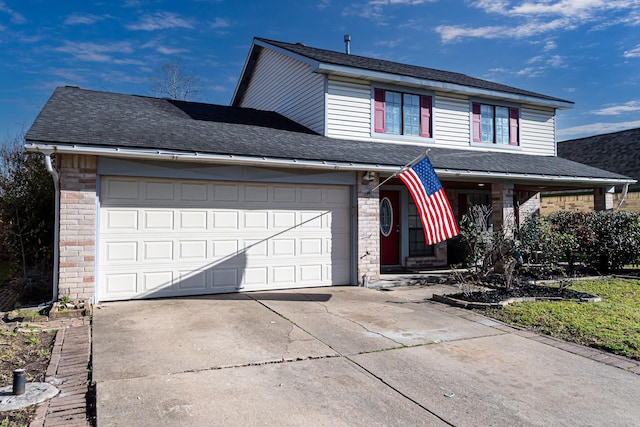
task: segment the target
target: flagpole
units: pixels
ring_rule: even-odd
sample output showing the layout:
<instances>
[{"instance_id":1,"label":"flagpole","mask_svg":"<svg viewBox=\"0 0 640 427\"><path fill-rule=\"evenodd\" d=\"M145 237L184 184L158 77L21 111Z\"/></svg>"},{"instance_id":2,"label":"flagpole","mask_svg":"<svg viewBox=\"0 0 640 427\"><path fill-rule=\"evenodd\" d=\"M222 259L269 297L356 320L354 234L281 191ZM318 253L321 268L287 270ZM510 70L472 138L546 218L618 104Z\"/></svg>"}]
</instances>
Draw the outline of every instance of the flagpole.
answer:
<instances>
[{"instance_id":1,"label":"flagpole","mask_svg":"<svg viewBox=\"0 0 640 427\"><path fill-rule=\"evenodd\" d=\"M372 189L367 192L371 193L399 174L405 171L420 161L428 155L431 149L427 149L426 151L414 159L403 167L398 171L394 173L376 186Z\"/></svg>"}]
</instances>

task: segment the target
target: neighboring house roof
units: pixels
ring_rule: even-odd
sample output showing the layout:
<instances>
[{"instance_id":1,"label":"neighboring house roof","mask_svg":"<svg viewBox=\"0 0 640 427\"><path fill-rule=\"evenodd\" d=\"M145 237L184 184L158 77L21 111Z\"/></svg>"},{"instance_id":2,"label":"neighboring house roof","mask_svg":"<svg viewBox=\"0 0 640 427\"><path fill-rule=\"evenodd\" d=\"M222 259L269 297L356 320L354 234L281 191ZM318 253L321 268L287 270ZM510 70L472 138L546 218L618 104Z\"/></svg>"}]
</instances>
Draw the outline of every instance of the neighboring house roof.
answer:
<instances>
[{"instance_id":1,"label":"neighboring house roof","mask_svg":"<svg viewBox=\"0 0 640 427\"><path fill-rule=\"evenodd\" d=\"M613 133L598 135L584 138L562 141L558 143L558 155L561 157L631 177L640 182L640 128L636 128ZM633 189L640 189L640 184L636 183L629 188Z\"/></svg>"},{"instance_id":2,"label":"neighboring house roof","mask_svg":"<svg viewBox=\"0 0 640 427\"><path fill-rule=\"evenodd\" d=\"M94 149L96 154L118 156L134 151L148 156L166 150L169 154L165 159L171 159L171 153L189 153L191 157L181 157L186 160L196 160L198 155L219 155L218 161L233 161L235 155L262 161L277 159L292 162L312 162L316 165L353 165L352 169L364 169L375 166L393 170L405 165L425 150L425 146L336 139L321 136L277 113L258 110L87 90L74 87L61 87L56 89L25 136L28 149L41 149L46 146L58 149L83 150ZM565 184L575 178L604 181L625 181L626 177L560 158L491 151L449 149L433 147L429 155L435 170L449 177L479 176L501 178L517 175L523 180L529 179L533 182L564 180Z\"/></svg>"},{"instance_id":3,"label":"neighboring house roof","mask_svg":"<svg viewBox=\"0 0 640 427\"><path fill-rule=\"evenodd\" d=\"M259 47L252 49L231 105L239 105L244 92L248 86L261 46L270 46L281 49L308 59L320 64L328 64L360 70L383 73L452 85L450 89L459 86L469 87L485 91L499 92L556 103L556 108L571 108L574 103L569 101L489 81L458 73L411 65L378 59L305 46L304 44L298 43L294 44L260 38L255 38L255 44Z\"/></svg>"}]
</instances>

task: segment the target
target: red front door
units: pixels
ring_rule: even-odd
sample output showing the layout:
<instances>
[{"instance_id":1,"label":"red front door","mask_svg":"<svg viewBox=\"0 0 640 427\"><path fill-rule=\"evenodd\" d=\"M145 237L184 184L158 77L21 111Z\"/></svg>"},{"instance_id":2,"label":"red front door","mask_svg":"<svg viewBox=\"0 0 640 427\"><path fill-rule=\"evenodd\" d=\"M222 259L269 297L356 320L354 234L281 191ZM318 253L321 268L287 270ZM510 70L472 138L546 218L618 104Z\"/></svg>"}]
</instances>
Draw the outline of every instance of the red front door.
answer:
<instances>
[{"instance_id":1,"label":"red front door","mask_svg":"<svg viewBox=\"0 0 640 427\"><path fill-rule=\"evenodd\" d=\"M400 252L399 248L400 242L400 226L399 203L399 191L380 191L380 227L381 261L382 265L400 265Z\"/></svg>"}]
</instances>

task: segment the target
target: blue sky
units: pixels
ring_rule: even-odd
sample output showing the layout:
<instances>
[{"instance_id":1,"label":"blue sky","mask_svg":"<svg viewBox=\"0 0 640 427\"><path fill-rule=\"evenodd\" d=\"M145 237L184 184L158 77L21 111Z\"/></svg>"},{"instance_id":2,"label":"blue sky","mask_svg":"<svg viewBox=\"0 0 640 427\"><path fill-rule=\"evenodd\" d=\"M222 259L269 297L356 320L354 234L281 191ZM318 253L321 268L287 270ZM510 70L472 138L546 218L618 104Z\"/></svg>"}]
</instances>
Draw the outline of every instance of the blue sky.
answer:
<instances>
[{"instance_id":1,"label":"blue sky","mask_svg":"<svg viewBox=\"0 0 640 427\"><path fill-rule=\"evenodd\" d=\"M559 113L557 127L559 140L640 127L640 0L301 0L114 0L108 1L0 0L0 141L29 127L56 86L73 85L91 89L152 96L150 78L159 76L161 63L178 60L183 70L198 76L201 91L194 100L228 105L254 36L340 51L344 50L343 35L352 35L351 53L462 73L576 102L575 108Z\"/></svg>"}]
</instances>

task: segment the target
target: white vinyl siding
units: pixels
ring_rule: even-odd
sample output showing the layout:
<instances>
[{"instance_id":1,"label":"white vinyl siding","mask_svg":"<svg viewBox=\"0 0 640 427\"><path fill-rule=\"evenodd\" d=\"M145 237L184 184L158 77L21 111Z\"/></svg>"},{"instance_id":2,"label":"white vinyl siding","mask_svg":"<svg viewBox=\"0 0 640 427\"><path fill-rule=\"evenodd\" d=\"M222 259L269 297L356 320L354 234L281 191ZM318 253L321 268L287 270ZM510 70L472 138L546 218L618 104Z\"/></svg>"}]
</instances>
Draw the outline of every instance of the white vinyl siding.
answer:
<instances>
[{"instance_id":1,"label":"white vinyl siding","mask_svg":"<svg viewBox=\"0 0 640 427\"><path fill-rule=\"evenodd\" d=\"M339 138L352 138L359 139L371 137L371 88L369 84L359 84L330 78L328 82L327 107L327 136Z\"/></svg>"},{"instance_id":2,"label":"white vinyl siding","mask_svg":"<svg viewBox=\"0 0 640 427\"><path fill-rule=\"evenodd\" d=\"M469 99L465 97L453 97L440 93L436 93L434 107L434 135L436 139L436 145L444 147L453 147L468 148L470 141L470 122Z\"/></svg>"},{"instance_id":3,"label":"white vinyl siding","mask_svg":"<svg viewBox=\"0 0 640 427\"><path fill-rule=\"evenodd\" d=\"M550 109L546 110L535 109L525 106L520 109L521 120L520 121L520 142L522 152L529 154L542 155L547 155L551 156L555 155L555 111Z\"/></svg>"},{"instance_id":4,"label":"white vinyl siding","mask_svg":"<svg viewBox=\"0 0 640 427\"><path fill-rule=\"evenodd\" d=\"M277 112L321 134L324 134L324 75L312 73L309 65L265 48L260 55L254 71L253 77L242 100L242 107L252 108Z\"/></svg>"}]
</instances>

